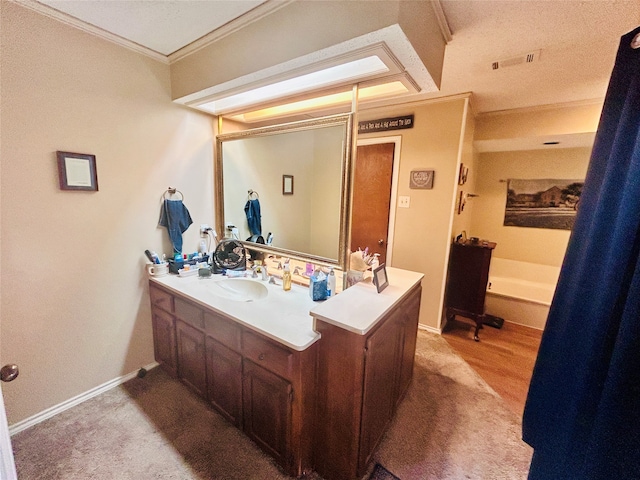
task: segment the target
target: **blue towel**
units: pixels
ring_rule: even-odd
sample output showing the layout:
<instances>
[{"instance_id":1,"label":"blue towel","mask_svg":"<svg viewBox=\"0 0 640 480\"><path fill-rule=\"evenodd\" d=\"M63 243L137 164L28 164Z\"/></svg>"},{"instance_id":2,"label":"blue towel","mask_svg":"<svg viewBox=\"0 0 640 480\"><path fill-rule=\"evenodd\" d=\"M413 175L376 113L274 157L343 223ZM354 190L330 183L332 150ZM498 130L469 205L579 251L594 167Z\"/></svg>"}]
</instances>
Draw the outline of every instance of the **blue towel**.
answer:
<instances>
[{"instance_id":1,"label":"blue towel","mask_svg":"<svg viewBox=\"0 0 640 480\"><path fill-rule=\"evenodd\" d=\"M192 220L188 211L181 200L171 200L165 199L161 208L159 225L166 227L174 248L174 253L182 253L183 240L182 235L188 228L192 224Z\"/></svg>"},{"instance_id":2,"label":"blue towel","mask_svg":"<svg viewBox=\"0 0 640 480\"><path fill-rule=\"evenodd\" d=\"M248 223L249 229L252 235L261 235L261 219L260 204L258 198L253 200L248 200L244 208Z\"/></svg>"}]
</instances>

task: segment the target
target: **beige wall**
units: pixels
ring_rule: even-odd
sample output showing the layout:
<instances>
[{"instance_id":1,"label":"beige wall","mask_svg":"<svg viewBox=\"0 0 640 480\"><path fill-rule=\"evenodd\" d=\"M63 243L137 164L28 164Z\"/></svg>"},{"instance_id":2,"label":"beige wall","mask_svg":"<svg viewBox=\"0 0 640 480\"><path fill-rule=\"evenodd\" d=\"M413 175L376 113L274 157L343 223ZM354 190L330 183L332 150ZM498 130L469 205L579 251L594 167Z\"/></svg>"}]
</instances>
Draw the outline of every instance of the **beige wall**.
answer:
<instances>
[{"instance_id":1,"label":"beige wall","mask_svg":"<svg viewBox=\"0 0 640 480\"><path fill-rule=\"evenodd\" d=\"M479 154L476 182L476 192L480 196L473 199L474 207L472 219L472 235L498 243L493 256L509 259L561 267L570 233L568 230L559 230L503 226L508 179L534 179L538 178L585 179L591 148L572 148L568 149L536 150L511 152L495 152Z\"/></svg>"},{"instance_id":2,"label":"beige wall","mask_svg":"<svg viewBox=\"0 0 640 480\"><path fill-rule=\"evenodd\" d=\"M185 235L185 249L197 249L199 223L213 224L212 185L213 127L210 118L171 104L168 66L99 39L8 2L2 2L1 104L2 119L1 170L1 225L2 235L1 318L2 363L16 362L21 372L17 380L3 387L10 425L154 361L144 250L172 251L165 229L157 227L161 196L169 184L182 190L194 223ZM96 154L99 192L68 192L59 190L55 150Z\"/></svg>"},{"instance_id":3,"label":"beige wall","mask_svg":"<svg viewBox=\"0 0 640 480\"><path fill-rule=\"evenodd\" d=\"M465 129L460 150L460 163L464 164L468 169L467 180L465 184L456 186L456 191L452 229L452 240L464 231L467 235L467 237L474 236L471 225L475 203L475 198L467 197L464 208L461 213L458 213L458 207L460 196L460 192L467 194L475 194L476 189L477 165L477 159L478 155L473 146L473 142L475 130L475 120L472 114L466 115Z\"/></svg>"},{"instance_id":4,"label":"beige wall","mask_svg":"<svg viewBox=\"0 0 640 480\"><path fill-rule=\"evenodd\" d=\"M535 137L543 137L549 135L558 135L591 133L596 132L602 108L602 101L596 101L583 104L561 105L496 112L478 115L475 136L476 141L514 138Z\"/></svg>"},{"instance_id":5,"label":"beige wall","mask_svg":"<svg viewBox=\"0 0 640 480\"><path fill-rule=\"evenodd\" d=\"M466 120L468 97L372 110L360 111L359 121L414 113L415 117L415 128L385 133L359 135L359 139L402 135L397 196L410 196L410 208L395 208L395 230L393 238L392 266L424 273L420 323L425 326L438 329L440 324L444 286L451 232L452 214L454 208L461 137ZM414 169L435 169L434 186L433 190L413 190L409 188L409 174Z\"/></svg>"}]
</instances>

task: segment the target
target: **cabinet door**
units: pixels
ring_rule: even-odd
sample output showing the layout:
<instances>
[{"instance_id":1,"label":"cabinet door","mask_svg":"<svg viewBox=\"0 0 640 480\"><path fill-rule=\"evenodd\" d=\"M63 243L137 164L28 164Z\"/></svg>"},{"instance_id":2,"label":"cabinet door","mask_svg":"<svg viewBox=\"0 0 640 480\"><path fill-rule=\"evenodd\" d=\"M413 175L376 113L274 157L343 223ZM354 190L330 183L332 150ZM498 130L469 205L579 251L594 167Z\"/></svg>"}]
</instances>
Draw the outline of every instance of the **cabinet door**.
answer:
<instances>
[{"instance_id":1,"label":"cabinet door","mask_svg":"<svg viewBox=\"0 0 640 480\"><path fill-rule=\"evenodd\" d=\"M234 425L240 428L242 421L242 356L207 335L206 340L207 385L208 397L211 404Z\"/></svg>"},{"instance_id":2,"label":"cabinet door","mask_svg":"<svg viewBox=\"0 0 640 480\"><path fill-rule=\"evenodd\" d=\"M293 392L291 383L246 359L243 366L243 421L245 433L266 452L276 459L285 470L289 470L291 462L291 417Z\"/></svg>"},{"instance_id":3,"label":"cabinet door","mask_svg":"<svg viewBox=\"0 0 640 480\"><path fill-rule=\"evenodd\" d=\"M190 326L177 319L176 326L178 361L178 377L189 386L199 395L204 398L206 394L206 377L205 338L204 333Z\"/></svg>"},{"instance_id":4,"label":"cabinet door","mask_svg":"<svg viewBox=\"0 0 640 480\"><path fill-rule=\"evenodd\" d=\"M412 377L415 358L418 325L421 295L421 290L419 290L402 305L402 315L400 318L400 327L402 331L403 338L402 343L402 356L400 360L400 365L398 392L396 400L396 404L400 402L409 386Z\"/></svg>"},{"instance_id":5,"label":"cabinet door","mask_svg":"<svg viewBox=\"0 0 640 480\"><path fill-rule=\"evenodd\" d=\"M392 418L396 403L399 367L399 361L402 346L403 332L398 321L394 318L390 318L367 339L366 348L361 429L361 440L359 456L359 471L363 470L370 460L373 452Z\"/></svg>"},{"instance_id":6,"label":"cabinet door","mask_svg":"<svg viewBox=\"0 0 640 480\"><path fill-rule=\"evenodd\" d=\"M156 361L160 364L163 369L173 376L177 376L176 336L175 329L175 321L173 316L161 310L154 307L152 310L152 318L154 345L154 353Z\"/></svg>"}]
</instances>

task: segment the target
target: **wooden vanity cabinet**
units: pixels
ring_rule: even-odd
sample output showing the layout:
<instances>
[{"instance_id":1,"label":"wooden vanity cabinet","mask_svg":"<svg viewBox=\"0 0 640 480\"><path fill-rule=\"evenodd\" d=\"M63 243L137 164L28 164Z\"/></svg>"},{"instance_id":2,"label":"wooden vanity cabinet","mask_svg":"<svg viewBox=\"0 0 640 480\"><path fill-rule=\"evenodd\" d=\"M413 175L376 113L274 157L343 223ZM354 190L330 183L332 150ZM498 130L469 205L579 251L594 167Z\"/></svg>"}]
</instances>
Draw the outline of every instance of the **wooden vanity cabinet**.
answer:
<instances>
[{"instance_id":1,"label":"wooden vanity cabinet","mask_svg":"<svg viewBox=\"0 0 640 480\"><path fill-rule=\"evenodd\" d=\"M418 283L394 309L383 317L370 332L362 336L316 318L316 329L323 336L319 346L317 396L318 400L314 450L316 471L325 478L340 480L350 480L361 477L365 472L375 450L392 419L409 385L413 371L421 290Z\"/></svg>"},{"instance_id":2,"label":"wooden vanity cabinet","mask_svg":"<svg viewBox=\"0 0 640 480\"><path fill-rule=\"evenodd\" d=\"M177 351L175 325L175 319L173 315L173 297L169 294L157 288L150 286L150 291L152 322L154 345L154 353L155 359L163 369L173 377L177 377Z\"/></svg>"},{"instance_id":3,"label":"wooden vanity cabinet","mask_svg":"<svg viewBox=\"0 0 640 480\"><path fill-rule=\"evenodd\" d=\"M230 422L239 428L261 448L278 462L286 473L295 477L312 470L312 442L315 408L315 387L317 343L302 351L293 350L218 313L196 304L178 295L171 294L157 287L149 287L153 290L152 307L154 314L154 342L161 341L162 345L156 346L156 359L167 370L165 359L161 362L158 352L170 358L172 350L178 378L206 400ZM153 295L162 297L160 293L171 297L173 316L153 304ZM174 329L172 339L169 328L163 328L170 323ZM164 296L161 304L169 305Z\"/></svg>"}]
</instances>

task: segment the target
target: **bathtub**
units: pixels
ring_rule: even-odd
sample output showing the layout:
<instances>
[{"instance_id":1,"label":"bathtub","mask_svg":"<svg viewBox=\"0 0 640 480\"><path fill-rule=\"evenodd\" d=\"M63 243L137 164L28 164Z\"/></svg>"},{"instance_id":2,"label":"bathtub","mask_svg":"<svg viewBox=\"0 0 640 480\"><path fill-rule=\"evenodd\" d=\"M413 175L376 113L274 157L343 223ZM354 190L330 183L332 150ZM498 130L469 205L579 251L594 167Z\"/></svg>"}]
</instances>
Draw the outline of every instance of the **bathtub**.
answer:
<instances>
[{"instance_id":1,"label":"bathtub","mask_svg":"<svg viewBox=\"0 0 640 480\"><path fill-rule=\"evenodd\" d=\"M493 257L491 261L485 306L485 313L499 317L509 322L524 325L538 329L544 328L557 282L560 268L550 266Z\"/></svg>"}]
</instances>

